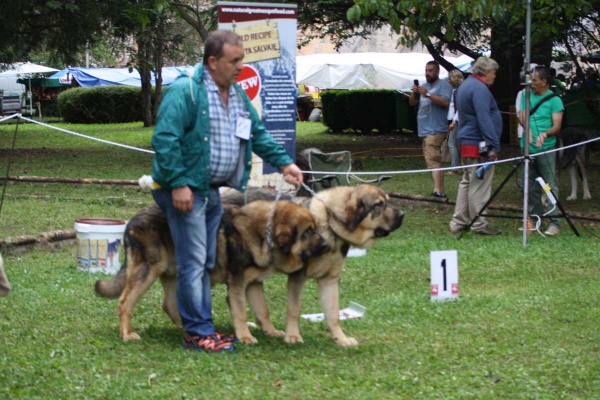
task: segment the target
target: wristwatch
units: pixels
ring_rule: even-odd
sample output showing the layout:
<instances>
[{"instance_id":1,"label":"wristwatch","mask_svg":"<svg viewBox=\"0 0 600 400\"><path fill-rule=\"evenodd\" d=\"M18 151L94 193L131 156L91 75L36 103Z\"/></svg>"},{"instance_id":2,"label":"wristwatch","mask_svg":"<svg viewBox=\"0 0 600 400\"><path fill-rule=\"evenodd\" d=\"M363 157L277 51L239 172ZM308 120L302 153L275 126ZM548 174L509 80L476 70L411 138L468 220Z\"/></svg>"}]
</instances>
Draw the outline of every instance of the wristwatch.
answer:
<instances>
[{"instance_id":1,"label":"wristwatch","mask_svg":"<svg viewBox=\"0 0 600 400\"><path fill-rule=\"evenodd\" d=\"M432 93L428 92L424 95L429 98L430 98L431 94Z\"/></svg>"}]
</instances>

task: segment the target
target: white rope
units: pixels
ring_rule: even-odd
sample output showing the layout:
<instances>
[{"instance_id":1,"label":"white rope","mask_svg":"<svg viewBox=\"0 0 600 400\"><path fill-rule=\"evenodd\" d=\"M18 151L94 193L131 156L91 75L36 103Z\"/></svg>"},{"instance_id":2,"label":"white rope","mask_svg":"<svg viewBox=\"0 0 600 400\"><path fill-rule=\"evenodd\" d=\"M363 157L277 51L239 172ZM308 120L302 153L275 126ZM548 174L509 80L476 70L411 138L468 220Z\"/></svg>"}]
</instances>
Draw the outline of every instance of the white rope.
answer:
<instances>
[{"instance_id":1,"label":"white rope","mask_svg":"<svg viewBox=\"0 0 600 400\"><path fill-rule=\"evenodd\" d=\"M523 160L525 156L520 156L502 160L490 161L482 163L466 165L454 167L448 167L433 169L407 170L403 171L388 171L366 172L352 172L352 175L392 175L409 174L430 172L437 171L444 171L477 167L485 165L493 165ZM591 139L571 145L545 151L533 154L530 154L530 158L534 158L539 156L556 152L575 147L581 146L600 140L600 137ZM335 175L345 175L348 173L346 172L316 171L302 171L303 173Z\"/></svg>"},{"instance_id":2,"label":"white rope","mask_svg":"<svg viewBox=\"0 0 600 400\"><path fill-rule=\"evenodd\" d=\"M0 119L0 123L13 118L21 117L21 114L14 114L8 117L2 118Z\"/></svg>"},{"instance_id":3,"label":"white rope","mask_svg":"<svg viewBox=\"0 0 600 400\"><path fill-rule=\"evenodd\" d=\"M154 151L135 147L122 144L101 139L86 135L60 128L47 124L24 117L20 116L23 120L37 124L46 127L70 134L80 137L119 147L151 154L154 154Z\"/></svg>"},{"instance_id":4,"label":"white rope","mask_svg":"<svg viewBox=\"0 0 600 400\"><path fill-rule=\"evenodd\" d=\"M522 160L526 157L521 156L502 160L498 160L475 164L452 167L446 167L434 169L425 169L397 171L356 172L350 174L356 176L361 175L399 175L404 174L427 173L438 171L448 171L482 166L485 165L492 165L506 163ZM13 118L19 118L48 128L53 129L80 137L132 150L143 152L154 155L154 151L126 145L97 138L60 128L47 124L24 117L20 114L15 114L6 118L0 119L0 122ZM560 151L571 148L580 146L600 140L600 136L599 138L590 139L583 142L546 151L529 155L531 158ZM301 173L335 175L347 175L349 172L315 171L303 171Z\"/></svg>"}]
</instances>

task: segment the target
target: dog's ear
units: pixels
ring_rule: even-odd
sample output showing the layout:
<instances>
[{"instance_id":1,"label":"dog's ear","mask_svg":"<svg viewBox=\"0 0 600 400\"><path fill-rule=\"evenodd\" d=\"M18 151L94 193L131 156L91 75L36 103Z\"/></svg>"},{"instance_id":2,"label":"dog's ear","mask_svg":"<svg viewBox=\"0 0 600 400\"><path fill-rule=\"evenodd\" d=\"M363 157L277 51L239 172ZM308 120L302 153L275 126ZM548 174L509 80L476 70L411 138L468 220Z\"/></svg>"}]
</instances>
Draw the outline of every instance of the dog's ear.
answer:
<instances>
[{"instance_id":1,"label":"dog's ear","mask_svg":"<svg viewBox=\"0 0 600 400\"><path fill-rule=\"evenodd\" d=\"M379 199L379 196L375 196L370 193L366 193L358 187L357 187L354 192L350 197L349 205L346 210L346 226L349 231L355 231L363 220L372 212ZM381 214L381 209L377 211Z\"/></svg>"},{"instance_id":2,"label":"dog's ear","mask_svg":"<svg viewBox=\"0 0 600 400\"><path fill-rule=\"evenodd\" d=\"M358 199L356 205L353 207L348 207L346 212L347 216L346 220L347 224L347 229L352 232L356 230L362 221L365 219L369 212L368 208L364 204L361 199Z\"/></svg>"},{"instance_id":3,"label":"dog's ear","mask_svg":"<svg viewBox=\"0 0 600 400\"><path fill-rule=\"evenodd\" d=\"M287 225L278 229L276 233L276 244L281 250L284 254L289 255L291 252L292 247L296 242L297 231L297 227L294 227L293 232Z\"/></svg>"}]
</instances>

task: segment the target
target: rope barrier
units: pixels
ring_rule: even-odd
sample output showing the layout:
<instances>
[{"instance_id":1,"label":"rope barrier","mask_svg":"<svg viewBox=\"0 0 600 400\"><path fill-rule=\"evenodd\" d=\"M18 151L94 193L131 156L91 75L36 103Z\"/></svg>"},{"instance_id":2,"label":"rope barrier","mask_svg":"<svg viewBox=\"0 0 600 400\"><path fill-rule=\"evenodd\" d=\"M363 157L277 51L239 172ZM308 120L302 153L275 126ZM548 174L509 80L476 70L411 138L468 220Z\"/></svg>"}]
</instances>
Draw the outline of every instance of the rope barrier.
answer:
<instances>
[{"instance_id":1,"label":"rope barrier","mask_svg":"<svg viewBox=\"0 0 600 400\"><path fill-rule=\"evenodd\" d=\"M132 146L121 144L116 142L112 142L107 140L101 139L86 135L60 128L31 119L22 116L18 114L20 118L26 121L66 133L80 137L119 147L151 154L154 154L155 152L151 150L143 149Z\"/></svg>"},{"instance_id":2,"label":"rope barrier","mask_svg":"<svg viewBox=\"0 0 600 400\"><path fill-rule=\"evenodd\" d=\"M565 108L586 100L587 99L581 99L565 104L564 105ZM501 114L510 115L515 115L516 117L516 112L504 111L500 111ZM598 99L590 99L593 101L598 101Z\"/></svg>"},{"instance_id":3,"label":"rope barrier","mask_svg":"<svg viewBox=\"0 0 600 400\"><path fill-rule=\"evenodd\" d=\"M2 118L0 119L0 123L13 118L20 117L21 114L14 114L8 117Z\"/></svg>"},{"instance_id":4,"label":"rope barrier","mask_svg":"<svg viewBox=\"0 0 600 400\"><path fill-rule=\"evenodd\" d=\"M525 159L524 155L503 160L498 160L456 167L448 167L433 169L405 170L407 171L387 171L365 172L352 172L352 175L392 175L409 174L430 172L437 171L444 171L477 167L485 165L493 165L517 161ZM580 146L600 140L600 137L591 139L575 144L549 150L529 155L530 158L534 158L539 156L556 152ZM349 173L345 172L317 171L302 171L305 172L315 174L340 175L345 175Z\"/></svg>"},{"instance_id":5,"label":"rope barrier","mask_svg":"<svg viewBox=\"0 0 600 400\"><path fill-rule=\"evenodd\" d=\"M490 161L466 166L448 167L433 169L421 169L415 170L393 171L357 172L352 171L352 175L396 175L422 173L428 173L436 171L447 171L490 165L501 164L523 160L526 157L520 156L502 160ZM20 114L15 114L6 118L0 119L0 122L13 118L19 118L48 128L53 129L80 137L123 148L147 153L154 154L154 151L135 147L105 140L82 134L60 128L47 124L24 117ZM539 153L531 154L529 158L534 158L542 155L549 154L571 148L580 146L600 140L600 136L599 138L590 139L580 143L549 150ZM333 175L347 175L349 172L317 171L302 171L303 173Z\"/></svg>"}]
</instances>

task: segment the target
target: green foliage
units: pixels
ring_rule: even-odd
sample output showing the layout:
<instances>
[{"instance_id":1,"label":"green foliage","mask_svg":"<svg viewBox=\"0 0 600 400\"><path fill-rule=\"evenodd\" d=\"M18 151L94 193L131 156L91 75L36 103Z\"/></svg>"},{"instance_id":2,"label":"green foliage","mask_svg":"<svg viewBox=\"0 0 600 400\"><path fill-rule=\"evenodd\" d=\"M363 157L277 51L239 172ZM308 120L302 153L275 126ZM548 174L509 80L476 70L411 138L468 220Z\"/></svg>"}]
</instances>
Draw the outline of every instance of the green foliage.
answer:
<instances>
[{"instance_id":1,"label":"green foliage","mask_svg":"<svg viewBox=\"0 0 600 400\"><path fill-rule=\"evenodd\" d=\"M350 127L349 121L347 118L346 105L344 99L344 95L346 91L340 90L330 90L321 93L321 97L323 104L322 110L323 114L323 123L330 129L335 132L341 132Z\"/></svg>"},{"instance_id":2,"label":"green foliage","mask_svg":"<svg viewBox=\"0 0 600 400\"><path fill-rule=\"evenodd\" d=\"M53 61L61 60L67 63L73 63L77 61L78 55L87 42L95 43L95 38L102 35L106 30L106 23L110 14L118 12L120 0L64 0L60 1L48 0L17 0L0 2L0 62L7 63L26 60L33 54L40 50L50 52L49 59Z\"/></svg>"},{"instance_id":3,"label":"green foliage","mask_svg":"<svg viewBox=\"0 0 600 400\"><path fill-rule=\"evenodd\" d=\"M58 104L60 115L64 118L65 122L93 124L120 123L138 121L142 121L141 94L141 89L136 87L122 86L106 86L104 87L82 88L76 88L65 91L60 94Z\"/></svg>"},{"instance_id":4,"label":"green foliage","mask_svg":"<svg viewBox=\"0 0 600 400\"><path fill-rule=\"evenodd\" d=\"M375 129L380 133L385 133L396 130L400 127L398 123L398 112L404 117L406 113L404 107L408 107L408 103L400 101L395 91L389 90L334 90L321 93L323 105L323 123L334 132L341 132L348 129L365 133L369 133Z\"/></svg>"}]
</instances>

